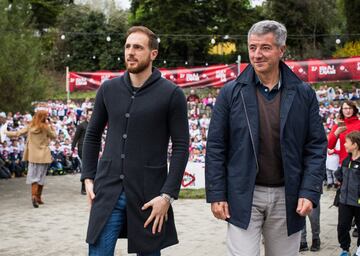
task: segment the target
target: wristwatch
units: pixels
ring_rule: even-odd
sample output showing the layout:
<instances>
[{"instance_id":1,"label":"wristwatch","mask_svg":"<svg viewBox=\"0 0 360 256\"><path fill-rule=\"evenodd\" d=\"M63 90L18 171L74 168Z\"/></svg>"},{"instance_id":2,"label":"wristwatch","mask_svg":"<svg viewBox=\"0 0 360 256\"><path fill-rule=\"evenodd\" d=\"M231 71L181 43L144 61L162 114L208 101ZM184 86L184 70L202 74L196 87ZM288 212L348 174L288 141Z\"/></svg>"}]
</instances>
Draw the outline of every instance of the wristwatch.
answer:
<instances>
[{"instance_id":1,"label":"wristwatch","mask_svg":"<svg viewBox=\"0 0 360 256\"><path fill-rule=\"evenodd\" d=\"M174 199L174 198L169 195L165 193L162 193L160 196L166 200L171 204L173 203Z\"/></svg>"}]
</instances>

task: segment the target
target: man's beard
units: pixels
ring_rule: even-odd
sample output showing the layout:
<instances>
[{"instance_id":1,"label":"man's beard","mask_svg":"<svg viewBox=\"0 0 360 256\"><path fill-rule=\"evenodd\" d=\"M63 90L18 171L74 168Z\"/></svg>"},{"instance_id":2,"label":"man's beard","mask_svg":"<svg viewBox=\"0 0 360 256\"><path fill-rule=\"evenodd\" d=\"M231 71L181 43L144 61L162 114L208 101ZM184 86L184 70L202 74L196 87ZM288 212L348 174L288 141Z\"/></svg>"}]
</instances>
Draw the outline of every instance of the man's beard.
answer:
<instances>
[{"instance_id":1,"label":"man's beard","mask_svg":"<svg viewBox=\"0 0 360 256\"><path fill-rule=\"evenodd\" d=\"M142 72L148 68L151 62L150 58L147 59L142 62L138 62L138 65L134 67L129 66L127 62L127 59L125 63L126 64L126 68L129 73L137 74Z\"/></svg>"}]
</instances>

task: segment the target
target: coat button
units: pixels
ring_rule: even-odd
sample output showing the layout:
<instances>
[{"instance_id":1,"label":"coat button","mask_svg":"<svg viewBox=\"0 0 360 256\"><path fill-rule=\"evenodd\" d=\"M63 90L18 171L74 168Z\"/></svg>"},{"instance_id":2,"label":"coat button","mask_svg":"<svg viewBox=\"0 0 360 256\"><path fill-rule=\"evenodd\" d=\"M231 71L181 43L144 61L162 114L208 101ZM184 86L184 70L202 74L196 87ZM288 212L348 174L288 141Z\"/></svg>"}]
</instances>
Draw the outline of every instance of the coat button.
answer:
<instances>
[{"instance_id":1,"label":"coat button","mask_svg":"<svg viewBox=\"0 0 360 256\"><path fill-rule=\"evenodd\" d=\"M123 139L125 139L127 138L127 134L123 134L122 138L123 136Z\"/></svg>"},{"instance_id":2,"label":"coat button","mask_svg":"<svg viewBox=\"0 0 360 256\"><path fill-rule=\"evenodd\" d=\"M122 174L119 176L122 181L125 177L125 176L126 175Z\"/></svg>"},{"instance_id":3,"label":"coat button","mask_svg":"<svg viewBox=\"0 0 360 256\"><path fill-rule=\"evenodd\" d=\"M130 116L130 113L126 113L125 116L127 118L131 117Z\"/></svg>"},{"instance_id":4,"label":"coat button","mask_svg":"<svg viewBox=\"0 0 360 256\"><path fill-rule=\"evenodd\" d=\"M121 158L124 159L125 158L125 154L121 154Z\"/></svg>"},{"instance_id":5,"label":"coat button","mask_svg":"<svg viewBox=\"0 0 360 256\"><path fill-rule=\"evenodd\" d=\"M135 96L131 96L131 99L135 99Z\"/></svg>"}]
</instances>

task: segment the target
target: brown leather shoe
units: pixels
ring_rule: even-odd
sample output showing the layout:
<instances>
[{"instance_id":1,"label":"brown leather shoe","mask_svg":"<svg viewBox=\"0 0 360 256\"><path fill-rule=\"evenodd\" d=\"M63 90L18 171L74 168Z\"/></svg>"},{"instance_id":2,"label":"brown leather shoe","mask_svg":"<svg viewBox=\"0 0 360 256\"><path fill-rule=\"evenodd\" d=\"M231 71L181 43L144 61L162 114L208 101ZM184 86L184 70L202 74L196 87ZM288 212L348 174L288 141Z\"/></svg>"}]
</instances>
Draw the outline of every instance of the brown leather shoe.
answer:
<instances>
[{"instance_id":1,"label":"brown leather shoe","mask_svg":"<svg viewBox=\"0 0 360 256\"><path fill-rule=\"evenodd\" d=\"M43 187L43 185L39 185L38 183L37 195L36 200L38 204L44 204L44 203L41 198Z\"/></svg>"}]
</instances>

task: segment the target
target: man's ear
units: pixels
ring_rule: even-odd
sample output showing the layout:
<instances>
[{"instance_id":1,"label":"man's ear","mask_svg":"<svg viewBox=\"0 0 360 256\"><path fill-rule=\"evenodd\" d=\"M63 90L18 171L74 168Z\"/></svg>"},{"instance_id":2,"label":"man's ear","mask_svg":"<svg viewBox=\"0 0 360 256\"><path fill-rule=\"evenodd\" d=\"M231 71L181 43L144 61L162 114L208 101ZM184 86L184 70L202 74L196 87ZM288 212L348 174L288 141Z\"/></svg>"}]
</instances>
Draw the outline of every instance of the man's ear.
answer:
<instances>
[{"instance_id":1,"label":"man's ear","mask_svg":"<svg viewBox=\"0 0 360 256\"><path fill-rule=\"evenodd\" d=\"M153 62L156 58L158 54L158 50L151 50L151 52L150 57Z\"/></svg>"},{"instance_id":2,"label":"man's ear","mask_svg":"<svg viewBox=\"0 0 360 256\"><path fill-rule=\"evenodd\" d=\"M286 45L282 46L280 46L280 57L281 59L284 55L286 50Z\"/></svg>"}]
</instances>

